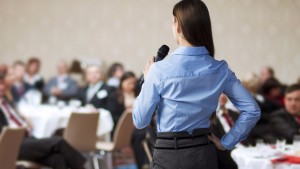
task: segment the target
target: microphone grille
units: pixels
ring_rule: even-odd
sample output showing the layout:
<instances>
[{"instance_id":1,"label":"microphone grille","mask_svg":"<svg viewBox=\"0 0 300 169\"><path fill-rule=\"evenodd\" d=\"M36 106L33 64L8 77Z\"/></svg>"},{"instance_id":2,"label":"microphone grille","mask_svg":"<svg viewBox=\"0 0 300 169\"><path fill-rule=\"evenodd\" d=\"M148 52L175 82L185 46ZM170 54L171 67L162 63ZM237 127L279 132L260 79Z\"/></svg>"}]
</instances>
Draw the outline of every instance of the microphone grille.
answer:
<instances>
[{"instance_id":1,"label":"microphone grille","mask_svg":"<svg viewBox=\"0 0 300 169\"><path fill-rule=\"evenodd\" d=\"M169 49L170 48L166 45L162 45L159 49L158 51L161 55L165 56L168 55Z\"/></svg>"}]
</instances>

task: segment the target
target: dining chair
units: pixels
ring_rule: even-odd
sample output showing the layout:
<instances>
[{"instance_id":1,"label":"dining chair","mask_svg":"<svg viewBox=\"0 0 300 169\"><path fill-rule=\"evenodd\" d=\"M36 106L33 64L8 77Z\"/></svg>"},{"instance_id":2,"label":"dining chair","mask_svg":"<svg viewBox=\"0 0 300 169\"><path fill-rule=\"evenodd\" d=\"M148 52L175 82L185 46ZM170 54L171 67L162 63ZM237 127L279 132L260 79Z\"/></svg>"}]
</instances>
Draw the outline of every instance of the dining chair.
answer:
<instances>
[{"instance_id":1,"label":"dining chair","mask_svg":"<svg viewBox=\"0 0 300 169\"><path fill-rule=\"evenodd\" d=\"M96 144L96 148L102 152L104 152L100 154L104 155L108 152L112 152L116 150L119 150L126 147L131 146L131 141L132 135L134 128L132 117L132 113L130 112L124 112L121 116L116 126L112 141L111 142L99 141Z\"/></svg>"},{"instance_id":2,"label":"dining chair","mask_svg":"<svg viewBox=\"0 0 300 169\"><path fill-rule=\"evenodd\" d=\"M16 167L16 163L20 148L21 142L25 134L26 130L25 128L12 128L4 127L2 130L0 137L0 164L1 168L6 169L15 169Z\"/></svg>"},{"instance_id":3,"label":"dining chair","mask_svg":"<svg viewBox=\"0 0 300 169\"><path fill-rule=\"evenodd\" d=\"M72 113L66 128L64 131L63 136L64 139L78 151L82 153L88 153L91 158L92 158L93 164L95 169L99 169L99 166L98 159L95 155L97 150L96 147L97 137L97 133L99 118L99 112L83 113L74 113L76 112Z\"/></svg>"},{"instance_id":4,"label":"dining chair","mask_svg":"<svg viewBox=\"0 0 300 169\"><path fill-rule=\"evenodd\" d=\"M99 112L83 113L77 113L75 112L71 114L71 115L66 128L65 129L63 133L63 138L73 147L78 151L82 153L88 153L91 158L92 158L94 167L95 169L99 169L99 166L98 159L95 157L93 152L97 151L96 147L97 135L96 135L98 127L99 116ZM36 163L29 161L18 161L17 165L25 167L26 168L34 169L38 169L42 168L42 166Z\"/></svg>"}]
</instances>

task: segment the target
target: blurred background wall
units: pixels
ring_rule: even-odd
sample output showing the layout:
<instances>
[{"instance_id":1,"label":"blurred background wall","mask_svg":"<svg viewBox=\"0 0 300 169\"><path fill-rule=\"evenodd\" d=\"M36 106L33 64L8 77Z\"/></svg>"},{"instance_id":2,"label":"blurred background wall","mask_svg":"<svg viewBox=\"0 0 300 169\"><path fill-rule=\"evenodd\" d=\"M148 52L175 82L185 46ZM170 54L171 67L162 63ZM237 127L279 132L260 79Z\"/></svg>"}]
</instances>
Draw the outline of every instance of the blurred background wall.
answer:
<instances>
[{"instance_id":1,"label":"blurred background wall","mask_svg":"<svg viewBox=\"0 0 300 169\"><path fill-rule=\"evenodd\" d=\"M177 46L173 40L171 28L172 8L177 1L173 0L42 0L0 0L0 63L11 63L16 60L26 61L30 56L38 56L42 61L42 74L47 78L55 74L55 65L60 59L65 59L71 62L74 59L81 59L101 61L105 66L117 61L123 63L127 69L140 73L148 58L156 53L158 48L163 44L169 45L172 52ZM210 10L216 50L216 59L226 59L230 66L241 79L247 72L258 72L261 67L265 65L273 66L279 79L285 83L294 83L299 76L300 60L300 0L204 0Z\"/></svg>"}]
</instances>

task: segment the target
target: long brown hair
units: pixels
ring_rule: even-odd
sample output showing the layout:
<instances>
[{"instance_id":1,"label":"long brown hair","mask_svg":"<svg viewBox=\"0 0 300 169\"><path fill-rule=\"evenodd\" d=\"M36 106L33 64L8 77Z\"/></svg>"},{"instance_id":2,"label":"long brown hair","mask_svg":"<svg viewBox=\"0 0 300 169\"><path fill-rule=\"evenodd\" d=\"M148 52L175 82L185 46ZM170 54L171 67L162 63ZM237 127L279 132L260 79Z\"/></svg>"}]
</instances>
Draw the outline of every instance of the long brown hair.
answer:
<instances>
[{"instance_id":1,"label":"long brown hair","mask_svg":"<svg viewBox=\"0 0 300 169\"><path fill-rule=\"evenodd\" d=\"M176 20L177 20L182 32L185 39L194 46L205 46L209 52L212 57L214 57L214 53L215 53L212 33L210 17L208 9L204 3L200 0L182 0L175 5L173 9L173 14Z\"/></svg>"}]
</instances>

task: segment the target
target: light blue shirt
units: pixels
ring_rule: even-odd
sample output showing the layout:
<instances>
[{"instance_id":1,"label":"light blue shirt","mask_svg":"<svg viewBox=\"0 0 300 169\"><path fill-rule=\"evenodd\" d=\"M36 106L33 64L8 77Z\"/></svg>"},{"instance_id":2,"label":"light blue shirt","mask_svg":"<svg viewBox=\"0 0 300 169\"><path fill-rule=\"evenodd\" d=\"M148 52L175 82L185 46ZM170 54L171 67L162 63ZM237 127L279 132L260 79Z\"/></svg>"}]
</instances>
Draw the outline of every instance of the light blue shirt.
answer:
<instances>
[{"instance_id":1,"label":"light blue shirt","mask_svg":"<svg viewBox=\"0 0 300 169\"><path fill-rule=\"evenodd\" d=\"M227 134L221 138L221 144L227 149L232 149L238 143L246 138L260 117L260 109L250 93L246 90L230 69L225 61L218 61L211 57L205 47L178 47L172 54L162 61L154 63L150 68L139 96L137 98L133 107L133 117L134 125L138 128L143 128L150 124L155 108L158 108L157 121L157 132L169 132L188 131L190 134L194 129L201 128L210 128L210 118L212 114L216 109L218 105L218 99L221 94L225 93L234 105L239 109L241 113L237 121Z\"/></svg>"}]
</instances>

